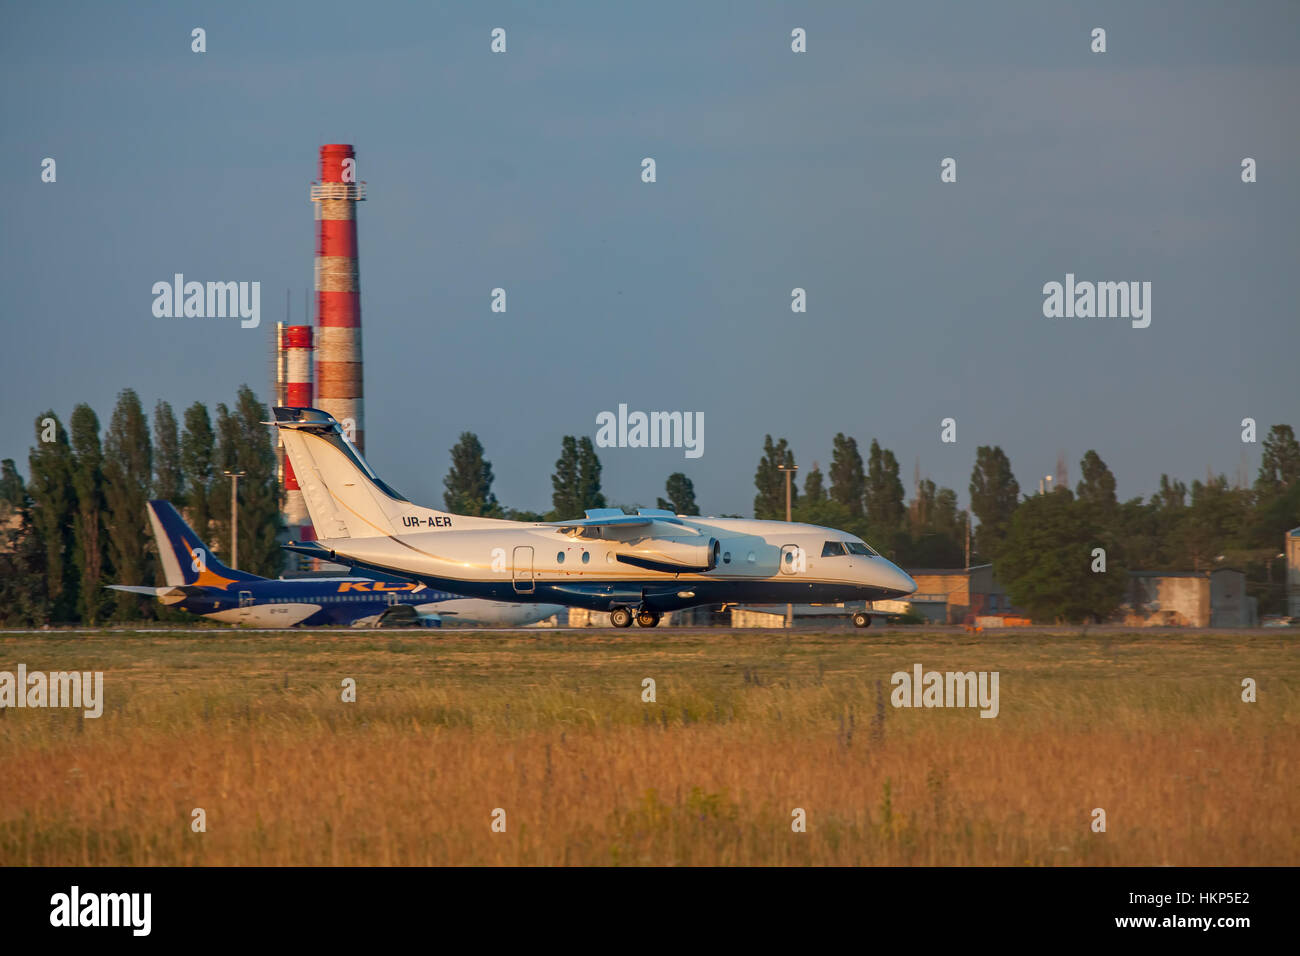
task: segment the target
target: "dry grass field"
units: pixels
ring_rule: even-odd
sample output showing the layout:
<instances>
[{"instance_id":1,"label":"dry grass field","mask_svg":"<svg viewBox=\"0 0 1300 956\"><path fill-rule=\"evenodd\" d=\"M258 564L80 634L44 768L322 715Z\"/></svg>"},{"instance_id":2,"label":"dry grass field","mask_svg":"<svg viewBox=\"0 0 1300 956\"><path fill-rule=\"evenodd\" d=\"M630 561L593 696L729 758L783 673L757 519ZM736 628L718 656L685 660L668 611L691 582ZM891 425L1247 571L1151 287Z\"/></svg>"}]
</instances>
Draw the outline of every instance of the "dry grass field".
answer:
<instances>
[{"instance_id":1,"label":"dry grass field","mask_svg":"<svg viewBox=\"0 0 1300 956\"><path fill-rule=\"evenodd\" d=\"M0 710L0 865L465 864L710 864L1271 865L1300 863L1300 640L1290 634L936 633L910 629L809 631L591 631L347 633L210 631L0 634L0 670L103 670L106 704L99 720L68 710ZM889 676L916 663L928 669L1000 671L1000 715L982 720L974 709L894 709ZM1242 678L1258 681L1258 702L1241 702ZM357 702L341 702L341 680L357 680ZM207 832L191 832L191 810L206 811ZM645 677L656 680L657 702L641 702ZM791 832L795 807L807 811L807 831ZM1096 807L1107 811L1106 833L1090 829ZM491 830L494 808L505 810L506 832Z\"/></svg>"}]
</instances>

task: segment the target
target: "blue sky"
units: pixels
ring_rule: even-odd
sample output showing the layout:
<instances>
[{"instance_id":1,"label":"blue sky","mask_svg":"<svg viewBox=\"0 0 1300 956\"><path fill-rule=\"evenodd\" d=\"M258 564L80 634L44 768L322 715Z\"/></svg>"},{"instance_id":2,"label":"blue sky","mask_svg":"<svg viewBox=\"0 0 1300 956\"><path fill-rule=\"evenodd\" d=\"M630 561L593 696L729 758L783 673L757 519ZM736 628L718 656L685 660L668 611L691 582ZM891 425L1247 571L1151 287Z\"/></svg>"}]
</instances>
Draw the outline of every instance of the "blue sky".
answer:
<instances>
[{"instance_id":1,"label":"blue sky","mask_svg":"<svg viewBox=\"0 0 1300 956\"><path fill-rule=\"evenodd\" d=\"M837 430L894 449L909 487L914 467L965 499L976 446L1001 444L1026 490L1065 452L1073 481L1083 452L1095 447L1116 474L1121 497L1151 494L1162 471L1188 479L1258 467L1259 447L1240 443L1240 419L1300 424L1300 326L1294 277L1300 253L1300 190L1297 186L1300 9L1293 4L503 4L3 4L0 8L0 172L8 186L0 238L3 344L0 354L0 454L25 465L36 413L88 401L106 422L119 389L135 387L146 404L230 401L242 381L268 396L270 331L290 289L296 323L312 281L313 209L306 195L322 142L354 143L369 196L359 213L368 456L379 473L414 500L438 504L451 447L464 429L483 439L503 504L545 510L561 435L594 435L601 410L703 411L706 454L688 461L680 449L602 449L605 490L613 503L653 505L671 471L688 473L706 512L749 513L764 433L789 437L801 467L827 462ZM150 287L179 271L191 279L261 281L263 327L249 331L230 319L155 319ZM1153 318L1147 330L1116 319L1045 319L1041 287L1070 273L1096 281L1151 281ZM489 53L491 28L507 29L508 53ZM957 444L940 442L940 419L957 418ZM939 183L942 158L957 158L958 182ZM792 28L808 30L808 53L790 53ZM791 288L807 289L808 313L790 312ZM507 289L508 313L488 310L493 287ZM1239 163L1255 157L1260 181L1242 184ZM1108 52L1089 52L1089 32L1106 28ZM57 159L58 182L40 182L42 158ZM656 158L658 182L639 181L644 156ZM189 51L193 27L207 30L207 53Z\"/></svg>"}]
</instances>

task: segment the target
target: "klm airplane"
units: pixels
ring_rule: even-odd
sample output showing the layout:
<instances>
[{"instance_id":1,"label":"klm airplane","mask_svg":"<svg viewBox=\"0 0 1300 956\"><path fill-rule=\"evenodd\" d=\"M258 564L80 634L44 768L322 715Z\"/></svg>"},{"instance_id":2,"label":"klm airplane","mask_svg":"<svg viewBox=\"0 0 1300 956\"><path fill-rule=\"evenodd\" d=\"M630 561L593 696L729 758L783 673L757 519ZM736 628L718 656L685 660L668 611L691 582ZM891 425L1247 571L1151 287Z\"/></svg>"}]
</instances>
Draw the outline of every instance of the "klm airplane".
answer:
<instances>
[{"instance_id":1,"label":"klm airplane","mask_svg":"<svg viewBox=\"0 0 1300 956\"><path fill-rule=\"evenodd\" d=\"M564 609L554 604L533 605L463 597L407 580L380 580L364 577L324 577L289 579L269 579L225 567L168 501L150 500L148 510L167 584L163 587L108 585L116 590L156 597L159 602L215 621L263 627L316 626L377 626L403 624L440 626L443 622L500 627L529 625L554 615Z\"/></svg>"}]
</instances>

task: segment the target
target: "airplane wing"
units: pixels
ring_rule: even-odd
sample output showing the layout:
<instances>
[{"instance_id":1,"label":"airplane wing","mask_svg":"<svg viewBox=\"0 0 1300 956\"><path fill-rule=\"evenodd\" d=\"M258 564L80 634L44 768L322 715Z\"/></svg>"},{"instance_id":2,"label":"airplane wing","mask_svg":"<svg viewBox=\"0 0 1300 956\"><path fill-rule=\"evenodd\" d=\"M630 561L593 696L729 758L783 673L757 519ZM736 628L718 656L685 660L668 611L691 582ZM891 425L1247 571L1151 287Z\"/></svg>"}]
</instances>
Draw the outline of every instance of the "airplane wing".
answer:
<instances>
[{"instance_id":1,"label":"airplane wing","mask_svg":"<svg viewBox=\"0 0 1300 956\"><path fill-rule=\"evenodd\" d=\"M682 525L682 521L669 511L657 509L639 509L636 515L630 515L617 508L586 509L585 518L566 521L546 523L563 531L598 531L604 527L623 528L642 526L647 527L657 522Z\"/></svg>"}]
</instances>

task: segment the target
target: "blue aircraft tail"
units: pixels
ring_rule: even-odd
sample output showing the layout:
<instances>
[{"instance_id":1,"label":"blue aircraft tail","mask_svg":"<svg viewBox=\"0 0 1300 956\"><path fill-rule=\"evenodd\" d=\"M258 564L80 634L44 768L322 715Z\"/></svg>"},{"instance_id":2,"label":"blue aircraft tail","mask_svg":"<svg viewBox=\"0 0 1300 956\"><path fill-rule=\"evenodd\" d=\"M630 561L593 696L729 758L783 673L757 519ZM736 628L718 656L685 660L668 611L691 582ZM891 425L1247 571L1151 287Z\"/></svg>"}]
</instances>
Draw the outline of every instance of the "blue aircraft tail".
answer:
<instances>
[{"instance_id":1,"label":"blue aircraft tail","mask_svg":"<svg viewBox=\"0 0 1300 956\"><path fill-rule=\"evenodd\" d=\"M256 581L264 578L226 567L218 560L206 543L201 540L171 503L165 500L150 500L148 504L149 517L154 532L166 582L170 586L193 585L224 588L237 581Z\"/></svg>"}]
</instances>

